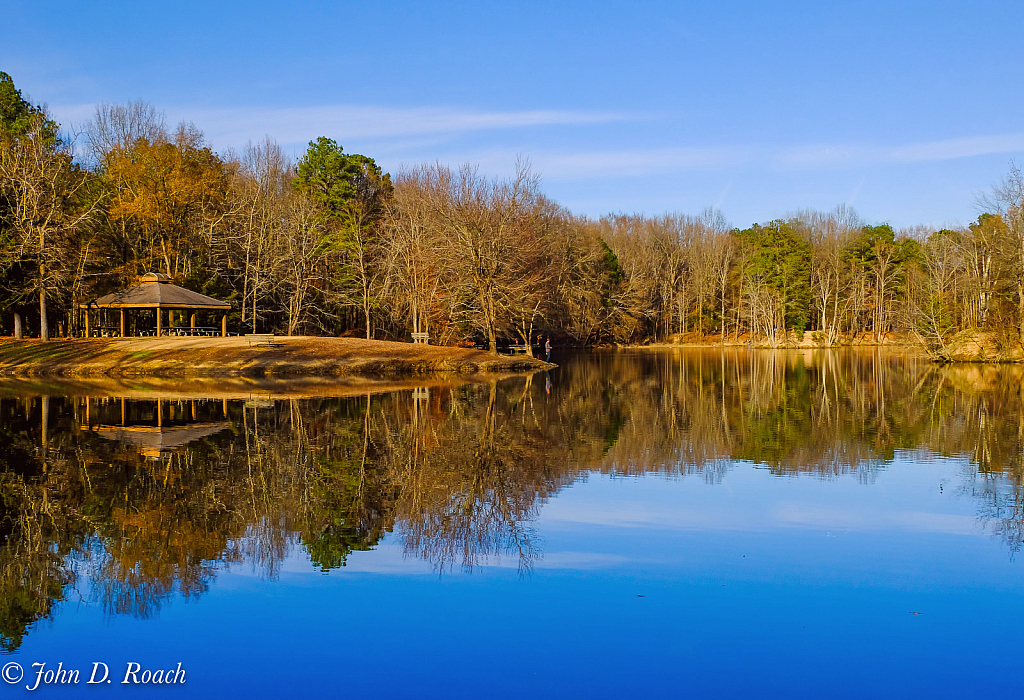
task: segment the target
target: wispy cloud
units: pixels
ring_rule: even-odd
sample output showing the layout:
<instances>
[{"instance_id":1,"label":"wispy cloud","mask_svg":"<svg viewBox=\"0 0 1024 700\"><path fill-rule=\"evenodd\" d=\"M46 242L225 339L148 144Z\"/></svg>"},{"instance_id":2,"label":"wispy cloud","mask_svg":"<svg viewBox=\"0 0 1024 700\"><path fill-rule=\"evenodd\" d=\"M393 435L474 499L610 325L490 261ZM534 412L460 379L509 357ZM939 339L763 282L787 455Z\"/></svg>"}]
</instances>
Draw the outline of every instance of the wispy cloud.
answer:
<instances>
[{"instance_id":1,"label":"wispy cloud","mask_svg":"<svg viewBox=\"0 0 1024 700\"><path fill-rule=\"evenodd\" d=\"M585 144L574 150L548 146L506 148L510 137L494 135L495 148L469 151L459 139L475 132L519 130L551 142L544 132L548 127L615 124L615 131L603 131L596 137L602 144L634 139L633 128L622 124L665 118L669 116L626 112L546 109L507 111L493 111L442 106L401 108L359 105L274 108L169 108L167 121L190 120L203 130L216 148L237 147L268 134L286 146L303 147L307 141L322 134L336 137L347 147L353 140L372 147L376 155L396 163L429 160L478 163L485 171L506 171L519 155L528 157L542 176L560 181L610 177L640 177L677 172L729 172L740 168L789 171L830 170L878 165L901 165L1024 152L1024 133L997 134L895 144L852 142L789 144L674 144L656 148L607 148L588 150ZM54 113L62 123L80 126L94 114L94 105L82 104L53 107ZM512 139L523 142L521 133Z\"/></svg>"},{"instance_id":2,"label":"wispy cloud","mask_svg":"<svg viewBox=\"0 0 1024 700\"><path fill-rule=\"evenodd\" d=\"M643 118L634 114L572 110L543 110L491 111L441 107L398 108L352 105L282 108L178 108L167 110L170 121L186 119L195 123L215 142L239 146L250 140L268 134L283 143L305 142L319 135L334 135L341 139L373 139L444 134L453 135L465 132L618 122ZM69 105L54 109L60 118L83 122L93 114L94 105Z\"/></svg>"},{"instance_id":3,"label":"wispy cloud","mask_svg":"<svg viewBox=\"0 0 1024 700\"><path fill-rule=\"evenodd\" d=\"M398 159L405 163L426 159L437 160L451 164L474 163L487 173L510 172L520 158L526 157L535 172L546 178L557 180L574 180L609 177L641 177L683 171L727 170L753 162L746 149L729 147L713 148L680 148L613 150L585 152L563 152L545 149L497 149L460 151L449 148L429 154L418 152L409 157L399 155Z\"/></svg>"},{"instance_id":4,"label":"wispy cloud","mask_svg":"<svg viewBox=\"0 0 1024 700\"><path fill-rule=\"evenodd\" d=\"M903 164L949 160L996 154L1008 154L1024 151L1024 133L1012 133L918 142L888 146L864 144L811 145L779 148L773 155L780 166L797 169L833 166L850 166L880 163Z\"/></svg>"},{"instance_id":5,"label":"wispy cloud","mask_svg":"<svg viewBox=\"0 0 1024 700\"><path fill-rule=\"evenodd\" d=\"M953 159L983 155L1009 153L1024 151L1024 133L981 136L926 142L911 144L891 149L889 156L895 162L915 162Z\"/></svg>"},{"instance_id":6,"label":"wispy cloud","mask_svg":"<svg viewBox=\"0 0 1024 700\"><path fill-rule=\"evenodd\" d=\"M635 177L687 171L730 171L739 168L792 171L829 170L880 165L898 165L950 160L997 154L1012 154L1024 152L1024 134L1004 134L954 139L920 142L889 146L865 144L767 146L725 146L608 150L581 152L542 151L528 154L536 169L546 177L565 180L610 177ZM457 160L493 164L514 162L515 155L510 151L491 151L463 156Z\"/></svg>"},{"instance_id":7,"label":"wispy cloud","mask_svg":"<svg viewBox=\"0 0 1024 700\"><path fill-rule=\"evenodd\" d=\"M845 203L847 207L852 207L860 193L866 181L866 177L862 177L856 186L851 194L847 199Z\"/></svg>"},{"instance_id":8,"label":"wispy cloud","mask_svg":"<svg viewBox=\"0 0 1024 700\"><path fill-rule=\"evenodd\" d=\"M648 150L607 151L591 153L545 154L531 157L545 174L554 177L581 176L606 174L616 174L622 176L634 176L660 173L678 170L699 170L731 168L749 161L750 154L741 148L733 147L707 148L685 147Z\"/></svg>"}]
</instances>

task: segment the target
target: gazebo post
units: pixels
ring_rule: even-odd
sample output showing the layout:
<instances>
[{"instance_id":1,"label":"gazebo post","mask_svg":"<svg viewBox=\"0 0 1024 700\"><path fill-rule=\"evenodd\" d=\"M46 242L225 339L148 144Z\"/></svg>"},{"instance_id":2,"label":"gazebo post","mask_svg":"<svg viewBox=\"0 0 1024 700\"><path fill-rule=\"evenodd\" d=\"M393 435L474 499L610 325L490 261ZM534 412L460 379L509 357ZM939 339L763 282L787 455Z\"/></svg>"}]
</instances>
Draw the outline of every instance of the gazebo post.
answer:
<instances>
[{"instance_id":1,"label":"gazebo post","mask_svg":"<svg viewBox=\"0 0 1024 700\"><path fill-rule=\"evenodd\" d=\"M120 337L125 337L125 313L123 307L120 311Z\"/></svg>"},{"instance_id":2,"label":"gazebo post","mask_svg":"<svg viewBox=\"0 0 1024 700\"><path fill-rule=\"evenodd\" d=\"M227 336L227 313L222 314L221 325L221 334L223 338Z\"/></svg>"},{"instance_id":3,"label":"gazebo post","mask_svg":"<svg viewBox=\"0 0 1024 700\"><path fill-rule=\"evenodd\" d=\"M156 306L155 310L156 314L156 337L160 337L162 332L162 316L160 308Z\"/></svg>"},{"instance_id":4,"label":"gazebo post","mask_svg":"<svg viewBox=\"0 0 1024 700\"><path fill-rule=\"evenodd\" d=\"M89 308L87 305L84 311L85 321L85 337L87 338L91 337L90 328L90 317Z\"/></svg>"},{"instance_id":5,"label":"gazebo post","mask_svg":"<svg viewBox=\"0 0 1024 700\"><path fill-rule=\"evenodd\" d=\"M194 335L196 326L196 314L194 309L190 315L190 324L191 334Z\"/></svg>"}]
</instances>

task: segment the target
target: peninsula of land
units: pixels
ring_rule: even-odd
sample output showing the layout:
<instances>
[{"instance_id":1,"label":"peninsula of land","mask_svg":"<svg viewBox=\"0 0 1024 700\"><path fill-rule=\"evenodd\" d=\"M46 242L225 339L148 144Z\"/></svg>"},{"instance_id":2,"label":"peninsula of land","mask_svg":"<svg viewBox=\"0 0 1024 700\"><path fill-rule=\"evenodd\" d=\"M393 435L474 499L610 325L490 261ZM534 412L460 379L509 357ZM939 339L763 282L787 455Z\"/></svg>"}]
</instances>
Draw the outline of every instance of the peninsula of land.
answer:
<instances>
[{"instance_id":1,"label":"peninsula of land","mask_svg":"<svg viewBox=\"0 0 1024 700\"><path fill-rule=\"evenodd\" d=\"M35 340L0 339L0 377L130 377L134 376L169 377L357 376L394 377L443 373L476 374L543 370L556 366L528 356L504 356L480 350L374 340L296 336L276 337L271 341L256 342L243 336L233 337L183 337Z\"/></svg>"}]
</instances>

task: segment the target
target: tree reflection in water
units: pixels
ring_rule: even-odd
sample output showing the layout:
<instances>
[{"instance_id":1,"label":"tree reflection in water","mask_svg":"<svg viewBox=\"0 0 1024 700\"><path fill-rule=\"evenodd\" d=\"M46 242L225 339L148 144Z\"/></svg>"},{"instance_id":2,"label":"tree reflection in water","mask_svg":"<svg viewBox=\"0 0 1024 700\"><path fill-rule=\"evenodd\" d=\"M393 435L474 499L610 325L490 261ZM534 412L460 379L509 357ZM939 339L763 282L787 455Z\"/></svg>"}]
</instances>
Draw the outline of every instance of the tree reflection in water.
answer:
<instances>
[{"instance_id":1,"label":"tree reflection in water","mask_svg":"<svg viewBox=\"0 0 1024 700\"><path fill-rule=\"evenodd\" d=\"M965 460L961 492L977 500L979 517L1016 553L1024 539L1024 412L1020 397L1021 366L938 366L894 352L620 351L580 354L551 375L552 387L532 377L353 397L279 400L145 400L28 394L0 400L0 641L7 650L17 649L28 629L69 595L96 599L109 614L152 615L172 596L200 596L224 566L248 566L273 579L290 551L299 546L324 572L344 565L351 552L372 549L389 531L409 556L422 557L441 573L455 567L472 568L498 556L512 557L526 572L541 554L531 525L543 501L586 474L696 476L713 483L744 462L759 463L778 476L804 473L828 480L848 473L868 484L900 453L919 460L943 456Z\"/></svg>"}]
</instances>

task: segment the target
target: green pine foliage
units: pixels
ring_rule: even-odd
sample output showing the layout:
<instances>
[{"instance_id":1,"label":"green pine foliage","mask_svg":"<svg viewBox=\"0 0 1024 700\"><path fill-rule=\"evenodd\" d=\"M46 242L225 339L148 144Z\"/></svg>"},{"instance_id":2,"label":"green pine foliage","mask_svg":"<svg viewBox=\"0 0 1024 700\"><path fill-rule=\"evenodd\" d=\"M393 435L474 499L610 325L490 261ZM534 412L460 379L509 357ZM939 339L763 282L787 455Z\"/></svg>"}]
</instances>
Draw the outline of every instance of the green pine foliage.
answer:
<instances>
[{"instance_id":1,"label":"green pine foliage","mask_svg":"<svg viewBox=\"0 0 1024 700\"><path fill-rule=\"evenodd\" d=\"M736 236L749 248L748 273L766 282L769 287L779 293L783 301L786 328L801 332L807 327L811 310L811 293L810 278L812 245L806 240L802 239L788 223L776 220L762 226L756 224L747 229L736 232Z\"/></svg>"}]
</instances>

